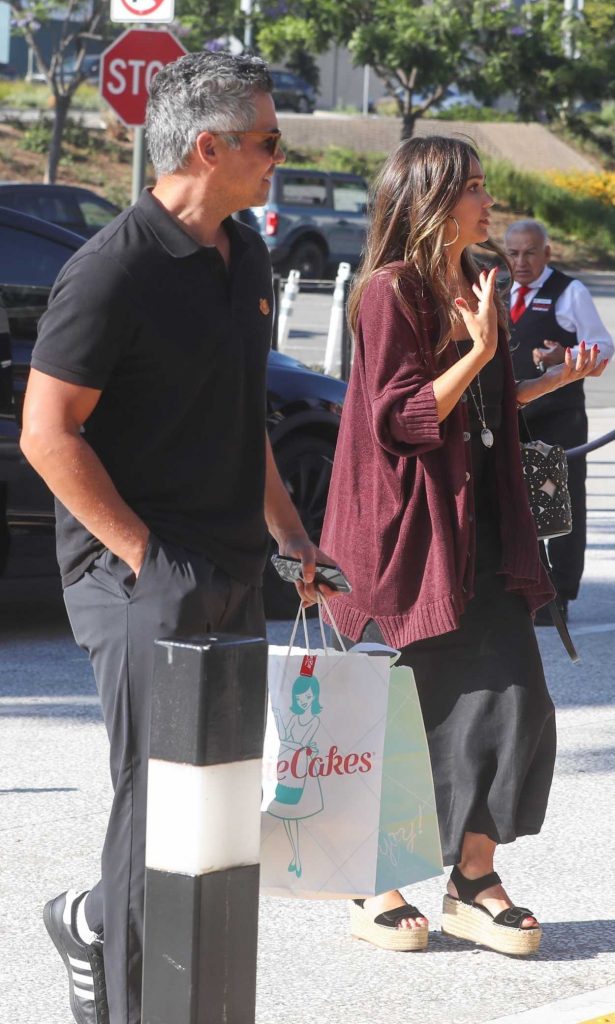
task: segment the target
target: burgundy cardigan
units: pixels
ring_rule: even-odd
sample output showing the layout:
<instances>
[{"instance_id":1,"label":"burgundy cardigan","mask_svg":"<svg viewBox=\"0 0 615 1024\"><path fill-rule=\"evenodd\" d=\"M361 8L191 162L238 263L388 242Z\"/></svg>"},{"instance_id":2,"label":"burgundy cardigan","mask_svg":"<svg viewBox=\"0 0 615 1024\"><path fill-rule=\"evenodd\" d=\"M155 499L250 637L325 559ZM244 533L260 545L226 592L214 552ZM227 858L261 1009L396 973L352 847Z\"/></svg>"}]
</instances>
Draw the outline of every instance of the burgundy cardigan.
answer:
<instances>
[{"instance_id":1,"label":"burgundy cardigan","mask_svg":"<svg viewBox=\"0 0 615 1024\"><path fill-rule=\"evenodd\" d=\"M456 361L453 346L449 345L436 366L432 340L437 334L432 300L415 284L404 282L403 291L409 310L396 297L389 274L393 264L374 275L362 297L356 334L354 362L342 416L321 543L321 547L340 565L352 584L353 594L336 597L331 608L341 633L357 641L370 618L376 621L387 643L399 647L458 628L460 616L473 593L475 546L471 446L463 437L468 428L467 402L460 401L439 425L432 380ZM506 339L502 334L498 342L504 365L502 424L493 449L502 546L501 572L505 577L505 589L521 594L532 612L552 598L553 591L541 561L520 460L515 383Z\"/></svg>"}]
</instances>

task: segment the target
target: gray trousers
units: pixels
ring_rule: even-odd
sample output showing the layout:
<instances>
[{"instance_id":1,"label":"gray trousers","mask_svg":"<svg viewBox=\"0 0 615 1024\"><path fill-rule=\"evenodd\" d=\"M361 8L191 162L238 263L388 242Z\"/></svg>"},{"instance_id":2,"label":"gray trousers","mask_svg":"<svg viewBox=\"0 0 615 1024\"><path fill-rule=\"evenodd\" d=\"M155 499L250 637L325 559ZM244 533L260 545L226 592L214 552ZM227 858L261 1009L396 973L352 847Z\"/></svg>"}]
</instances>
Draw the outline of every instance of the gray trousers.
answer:
<instances>
[{"instance_id":1,"label":"gray trousers","mask_svg":"<svg viewBox=\"0 0 615 1024\"><path fill-rule=\"evenodd\" d=\"M138 580L125 563L106 549L79 580L65 589L64 599L76 641L90 656L110 744L110 769L114 795L101 860L101 877L85 901L86 918L91 930L104 933L104 959L111 1024L140 1024L145 863L146 795L154 641L158 638L223 631L265 638L266 630L260 589L231 579L205 557L151 537Z\"/></svg>"}]
</instances>

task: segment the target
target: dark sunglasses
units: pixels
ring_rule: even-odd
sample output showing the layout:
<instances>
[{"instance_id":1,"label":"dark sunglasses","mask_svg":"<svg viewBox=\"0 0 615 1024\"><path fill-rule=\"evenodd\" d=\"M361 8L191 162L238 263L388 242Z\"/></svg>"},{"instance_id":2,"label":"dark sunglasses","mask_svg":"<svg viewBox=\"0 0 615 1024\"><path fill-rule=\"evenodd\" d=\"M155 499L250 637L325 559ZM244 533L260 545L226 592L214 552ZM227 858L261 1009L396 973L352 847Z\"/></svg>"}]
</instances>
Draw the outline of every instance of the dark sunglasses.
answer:
<instances>
[{"instance_id":1,"label":"dark sunglasses","mask_svg":"<svg viewBox=\"0 0 615 1024\"><path fill-rule=\"evenodd\" d=\"M278 156L281 150L281 145L282 132L278 129L270 131L237 130L222 132L209 132L213 135L223 135L260 136L263 142L263 146L272 159Z\"/></svg>"}]
</instances>

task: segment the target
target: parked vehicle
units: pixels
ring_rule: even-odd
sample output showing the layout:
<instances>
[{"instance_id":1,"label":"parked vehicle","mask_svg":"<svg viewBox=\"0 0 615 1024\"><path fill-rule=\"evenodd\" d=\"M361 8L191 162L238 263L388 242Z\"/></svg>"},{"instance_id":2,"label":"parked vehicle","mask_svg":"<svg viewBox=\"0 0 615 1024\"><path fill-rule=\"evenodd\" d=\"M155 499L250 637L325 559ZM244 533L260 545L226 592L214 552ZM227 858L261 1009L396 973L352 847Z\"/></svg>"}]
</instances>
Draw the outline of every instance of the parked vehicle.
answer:
<instances>
[{"instance_id":1,"label":"parked vehicle","mask_svg":"<svg viewBox=\"0 0 615 1024\"><path fill-rule=\"evenodd\" d=\"M54 225L14 211L0 208L0 573L7 554L10 529L52 530L54 518L51 493L20 453L19 440L23 400L38 320L45 308L52 283L64 263L83 244L84 238ZM296 360L276 352L270 352L267 379L267 427L281 475L312 539L317 543L321 531L341 410L347 386L342 381L313 371ZM296 611L297 601L294 589L282 581L268 563L265 581L266 613L271 617L287 617ZM2 306L8 318L8 336Z\"/></svg>"},{"instance_id":2,"label":"parked vehicle","mask_svg":"<svg viewBox=\"0 0 615 1024\"><path fill-rule=\"evenodd\" d=\"M99 79L101 54L86 54L82 60L81 69L84 75L84 80L91 83L98 83ZM68 82L75 76L76 72L77 61L76 57L67 57L63 62L60 69L61 77ZM47 81L46 77L38 68L30 77L31 82L39 82L43 83Z\"/></svg>"},{"instance_id":3,"label":"parked vehicle","mask_svg":"<svg viewBox=\"0 0 615 1024\"><path fill-rule=\"evenodd\" d=\"M85 237L90 237L110 221L121 211L117 206L88 189L75 186L35 183L0 182L0 206L43 219Z\"/></svg>"},{"instance_id":4,"label":"parked vehicle","mask_svg":"<svg viewBox=\"0 0 615 1024\"><path fill-rule=\"evenodd\" d=\"M271 75L273 82L272 94L277 108L281 110L289 109L299 113L313 113L316 103L316 93L315 88L298 76L291 72L284 70L271 70Z\"/></svg>"},{"instance_id":5,"label":"parked vehicle","mask_svg":"<svg viewBox=\"0 0 615 1024\"><path fill-rule=\"evenodd\" d=\"M274 268L284 275L292 268L300 270L303 279L319 279L334 270L340 261L350 262L353 266L358 263L365 240L367 225L366 207L367 197L367 182L359 175L282 166L276 169L268 201L264 206L253 208L262 235L268 246Z\"/></svg>"},{"instance_id":6,"label":"parked vehicle","mask_svg":"<svg viewBox=\"0 0 615 1024\"><path fill-rule=\"evenodd\" d=\"M4 62L0 62L0 80L10 81L14 81L17 77L17 69L12 65L8 63Z\"/></svg>"}]
</instances>

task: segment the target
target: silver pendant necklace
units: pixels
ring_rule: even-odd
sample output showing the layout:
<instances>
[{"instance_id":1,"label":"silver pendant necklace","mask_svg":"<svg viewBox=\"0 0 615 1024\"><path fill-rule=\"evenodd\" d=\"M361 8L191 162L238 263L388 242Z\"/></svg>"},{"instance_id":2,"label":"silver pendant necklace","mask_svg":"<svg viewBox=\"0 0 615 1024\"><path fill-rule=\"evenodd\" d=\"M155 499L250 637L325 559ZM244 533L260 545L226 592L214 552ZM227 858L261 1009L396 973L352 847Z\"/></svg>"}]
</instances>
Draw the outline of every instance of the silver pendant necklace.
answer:
<instances>
[{"instance_id":1,"label":"silver pendant necklace","mask_svg":"<svg viewBox=\"0 0 615 1024\"><path fill-rule=\"evenodd\" d=\"M479 421L482 426L480 437L483 445L488 448L492 447L494 443L494 437L493 433L486 423L485 414L485 409L479 372L476 379L477 381L480 404L480 408L473 390L470 383L467 388L473 401ZM461 358L457 342L455 342L458 358Z\"/></svg>"}]
</instances>

